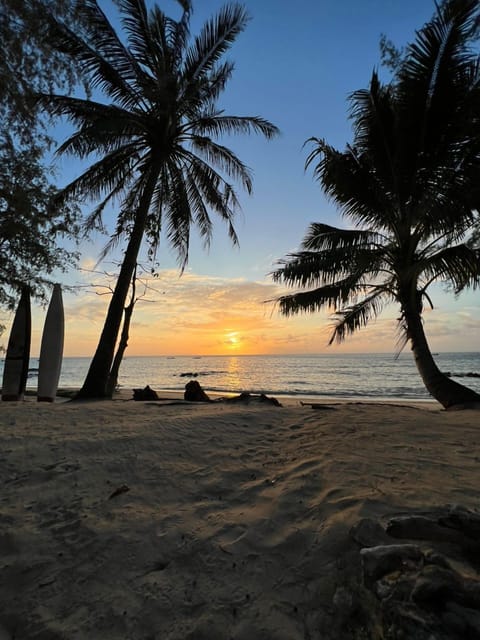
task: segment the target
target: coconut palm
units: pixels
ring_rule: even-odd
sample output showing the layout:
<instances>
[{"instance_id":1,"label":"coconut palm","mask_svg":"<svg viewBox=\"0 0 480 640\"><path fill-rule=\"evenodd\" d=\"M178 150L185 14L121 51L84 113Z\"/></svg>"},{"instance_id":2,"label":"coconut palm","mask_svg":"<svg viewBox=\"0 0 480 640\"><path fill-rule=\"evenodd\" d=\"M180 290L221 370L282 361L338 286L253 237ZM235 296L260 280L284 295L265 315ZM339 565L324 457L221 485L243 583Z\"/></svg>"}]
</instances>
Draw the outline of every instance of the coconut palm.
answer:
<instances>
[{"instance_id":1,"label":"coconut palm","mask_svg":"<svg viewBox=\"0 0 480 640\"><path fill-rule=\"evenodd\" d=\"M57 47L73 56L92 89L103 93L106 102L67 96L43 95L39 99L53 115L66 117L77 129L61 146L58 153L69 153L82 158L95 154L96 158L89 168L65 188L64 196L101 200L87 221L87 229L101 224L101 216L108 202L120 202L116 228L107 250L122 240L127 241L123 260L97 349L79 397L104 397L108 395L107 382L129 287L143 240L147 239L151 255L155 254L163 234L178 253L180 268L184 268L188 259L190 228L195 224L207 246L212 237L212 211L226 223L232 242L238 242L233 219L238 205L236 183L250 193L252 186L250 171L231 150L219 142L221 135L257 133L271 139L277 132L276 127L261 117L228 116L217 107L218 100L233 72L233 64L223 57L247 23L248 17L243 7L236 4L228 5L205 24L196 37L189 36L191 6L188 0L179 1L183 10L179 21L168 18L157 5L148 11L144 0L118 0L124 33L117 33L95 0L81 0L79 9L86 24L86 36L80 37L51 17L52 37Z\"/></svg>"},{"instance_id":2,"label":"coconut palm","mask_svg":"<svg viewBox=\"0 0 480 640\"><path fill-rule=\"evenodd\" d=\"M376 317L388 303L397 303L400 307L401 348L410 342L417 367L430 394L445 407L480 401L480 396L444 375L435 363L428 345L422 320L424 304L432 305L427 289L435 282L449 283L454 292L480 284L480 253L466 243L478 203L480 176L480 60L468 50L475 28L477 5L476 0L455 0L445 3L433 18L419 31L392 83L384 86L374 72L368 89L355 92L351 97L351 115L354 126L354 142L343 151L338 151L321 139L311 138L312 149L306 164L314 167L314 175L326 193L353 224L353 228L342 229L319 223L311 225L298 252L287 255L273 275L274 280L299 289L278 299L280 311L286 315L334 308L334 328L330 342L341 341Z\"/></svg>"}]
</instances>

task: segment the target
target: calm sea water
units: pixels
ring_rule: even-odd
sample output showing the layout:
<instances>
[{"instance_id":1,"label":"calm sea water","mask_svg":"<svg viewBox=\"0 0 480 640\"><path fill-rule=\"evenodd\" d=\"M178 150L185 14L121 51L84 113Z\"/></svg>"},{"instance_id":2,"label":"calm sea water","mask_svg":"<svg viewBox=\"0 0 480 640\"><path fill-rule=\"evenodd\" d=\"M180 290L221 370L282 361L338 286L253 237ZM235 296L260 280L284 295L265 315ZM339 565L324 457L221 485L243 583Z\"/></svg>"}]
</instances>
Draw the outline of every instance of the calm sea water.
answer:
<instances>
[{"instance_id":1,"label":"calm sea water","mask_svg":"<svg viewBox=\"0 0 480 640\"><path fill-rule=\"evenodd\" d=\"M270 356L138 357L127 357L123 362L119 378L119 386L124 389L142 388L147 385L156 390L183 391L186 383L191 379L197 379L206 392L239 393L244 391L280 396L327 397L350 398L360 397L374 399L380 398L426 400L430 398L415 367L411 353L407 352L396 359L393 354ZM480 352L470 353L441 353L435 356L435 360L442 371L451 373L454 379L480 393L480 377L471 377L466 374L480 375ZM90 364L90 358L64 358L60 381L60 387L80 387ZM27 386L33 389L36 385L36 376L33 371ZM38 367L38 360L33 358L29 365L33 368Z\"/></svg>"}]
</instances>

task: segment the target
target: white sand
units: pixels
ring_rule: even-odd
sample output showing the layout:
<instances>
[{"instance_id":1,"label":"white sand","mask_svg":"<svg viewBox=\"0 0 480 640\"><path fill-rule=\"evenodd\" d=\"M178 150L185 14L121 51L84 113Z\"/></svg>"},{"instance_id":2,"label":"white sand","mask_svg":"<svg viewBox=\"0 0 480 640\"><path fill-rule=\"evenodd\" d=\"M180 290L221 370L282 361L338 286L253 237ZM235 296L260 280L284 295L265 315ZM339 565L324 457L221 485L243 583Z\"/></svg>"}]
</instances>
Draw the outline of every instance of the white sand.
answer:
<instances>
[{"instance_id":1,"label":"white sand","mask_svg":"<svg viewBox=\"0 0 480 640\"><path fill-rule=\"evenodd\" d=\"M480 413L471 411L448 413L433 405L422 407L356 403L336 405L334 410L315 410L291 401L282 408L258 405L213 404L171 405L125 401L45 405L31 402L0 404L0 639L35 640L298 640L342 637L336 631L335 590L358 574L358 547L347 533L353 525L365 516L382 519L406 511L454 503L477 509L480 495ZM124 485L130 489L110 499L113 492Z\"/></svg>"}]
</instances>

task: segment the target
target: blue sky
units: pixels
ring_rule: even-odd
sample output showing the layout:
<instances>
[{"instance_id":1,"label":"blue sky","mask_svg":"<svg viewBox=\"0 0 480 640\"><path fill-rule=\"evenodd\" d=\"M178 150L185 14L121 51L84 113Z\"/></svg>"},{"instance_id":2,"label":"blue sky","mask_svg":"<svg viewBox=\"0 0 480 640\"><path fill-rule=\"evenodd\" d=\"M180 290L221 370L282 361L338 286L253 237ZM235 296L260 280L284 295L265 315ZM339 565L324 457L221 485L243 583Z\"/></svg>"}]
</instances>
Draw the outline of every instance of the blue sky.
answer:
<instances>
[{"instance_id":1,"label":"blue sky","mask_svg":"<svg viewBox=\"0 0 480 640\"><path fill-rule=\"evenodd\" d=\"M316 220L339 226L343 224L332 204L326 201L304 164L308 151L303 145L310 136L323 137L339 149L352 139L347 98L351 92L367 85L373 69L379 67L379 38L383 32L399 47L413 39L415 30L433 15L434 7L432 0L251 0L244 3L252 19L233 47L229 55L237 67L220 103L230 114L263 116L281 128L280 138L269 142L256 137L230 139L228 143L254 172L254 195L240 194L242 209L236 225L241 247L233 249L222 224L216 224L210 251L205 252L193 231L189 266L182 280L178 278L175 257L165 243L159 254L161 272L156 285L162 293L150 295L137 305L129 353L179 353L179 343L189 352L204 353L323 352L326 348L328 324L327 314L289 319L281 318L272 306L263 303L280 292L268 276L277 261L298 246L309 224ZM427 332L434 350L478 350L477 334L480 327L480 300L477 292L466 293L456 300L439 288L432 293L438 309L427 316ZM67 324L66 355L92 355L101 330L107 298L79 288L77 296L66 295ZM344 351L393 351L395 347L395 321L399 311L393 307L377 323L339 348ZM215 0L194 0L193 33L225 3ZM106 238L96 237L82 246L82 266L92 267ZM74 176L79 166L69 158L59 162L59 178L62 183ZM173 0L158 3L168 15L179 16L178 6ZM74 273L67 280L79 284L92 280L92 276ZM33 349L41 331L43 310L38 310ZM111 232L113 218L106 217Z\"/></svg>"}]
</instances>

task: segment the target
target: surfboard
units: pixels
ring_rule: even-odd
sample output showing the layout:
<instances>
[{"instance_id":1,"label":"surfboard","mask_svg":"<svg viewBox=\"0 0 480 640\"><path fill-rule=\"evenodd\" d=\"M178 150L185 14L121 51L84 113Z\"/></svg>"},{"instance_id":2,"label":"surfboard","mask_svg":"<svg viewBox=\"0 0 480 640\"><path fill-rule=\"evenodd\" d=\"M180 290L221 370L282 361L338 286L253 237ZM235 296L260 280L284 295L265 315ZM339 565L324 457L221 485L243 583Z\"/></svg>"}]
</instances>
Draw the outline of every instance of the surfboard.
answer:
<instances>
[{"instance_id":1,"label":"surfboard","mask_svg":"<svg viewBox=\"0 0 480 640\"><path fill-rule=\"evenodd\" d=\"M4 365L2 388L2 401L13 401L22 400L24 395L28 373L30 352L31 332L31 316L30 293L28 288L24 288L16 311L10 333Z\"/></svg>"},{"instance_id":2,"label":"surfboard","mask_svg":"<svg viewBox=\"0 0 480 640\"><path fill-rule=\"evenodd\" d=\"M47 312L42 336L38 372L38 383L37 400L40 402L53 402L56 396L61 369L63 353L64 339L64 312L61 288L60 284L55 284L53 290L52 295Z\"/></svg>"}]
</instances>

